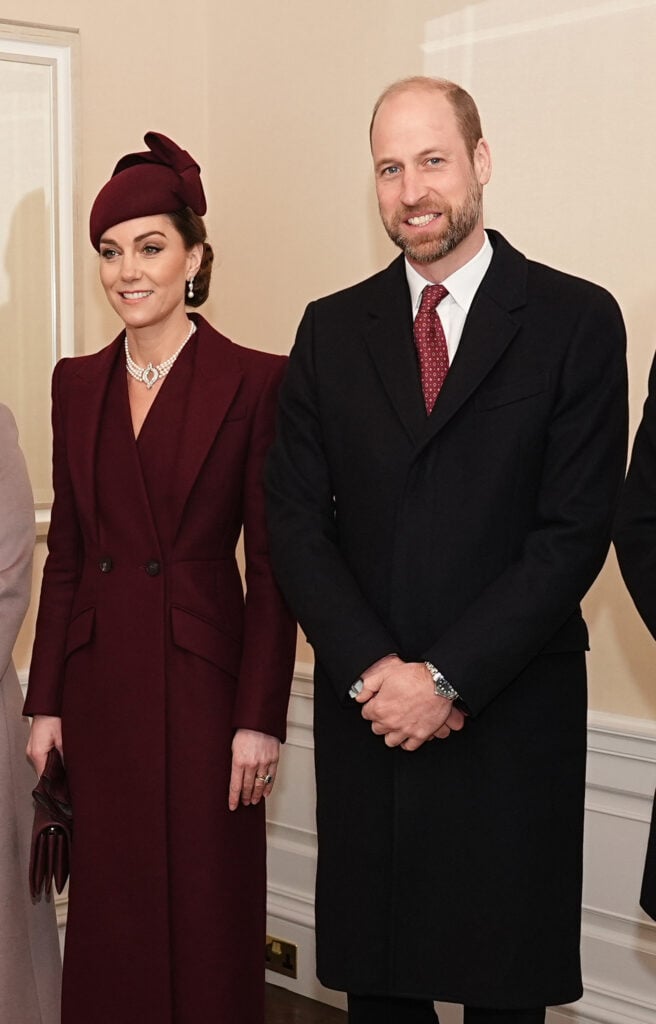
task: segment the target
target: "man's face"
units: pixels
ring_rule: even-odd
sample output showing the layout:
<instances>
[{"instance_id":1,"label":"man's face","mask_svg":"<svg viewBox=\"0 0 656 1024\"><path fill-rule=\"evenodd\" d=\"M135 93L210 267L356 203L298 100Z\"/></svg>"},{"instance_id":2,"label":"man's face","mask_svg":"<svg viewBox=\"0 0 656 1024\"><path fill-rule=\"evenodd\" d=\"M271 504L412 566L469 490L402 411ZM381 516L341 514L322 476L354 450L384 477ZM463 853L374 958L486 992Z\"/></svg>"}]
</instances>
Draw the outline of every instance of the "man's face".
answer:
<instances>
[{"instance_id":1,"label":"man's face","mask_svg":"<svg viewBox=\"0 0 656 1024\"><path fill-rule=\"evenodd\" d=\"M462 248L462 264L474 255L482 241L482 189L489 178L490 164L487 144L481 139L471 161L450 102L440 92L410 88L384 99L377 113L372 132L372 149L379 207L383 223L392 241L404 251L410 262L422 265L430 264Z\"/></svg>"}]
</instances>

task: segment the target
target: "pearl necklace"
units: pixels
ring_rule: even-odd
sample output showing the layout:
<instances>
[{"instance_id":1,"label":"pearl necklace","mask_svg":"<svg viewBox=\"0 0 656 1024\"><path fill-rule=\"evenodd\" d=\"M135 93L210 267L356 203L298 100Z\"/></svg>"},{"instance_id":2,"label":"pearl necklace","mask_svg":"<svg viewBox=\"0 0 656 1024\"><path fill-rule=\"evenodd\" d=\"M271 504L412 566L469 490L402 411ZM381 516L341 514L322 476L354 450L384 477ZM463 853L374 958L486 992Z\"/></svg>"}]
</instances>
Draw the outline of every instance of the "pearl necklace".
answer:
<instances>
[{"instance_id":1,"label":"pearl necklace","mask_svg":"<svg viewBox=\"0 0 656 1024\"><path fill-rule=\"evenodd\" d=\"M161 378L167 375L178 356L196 330L196 325L192 320L187 335L178 349L174 354L156 366L150 362L144 369L133 361L129 351L127 333L124 340L124 344L126 359L126 367L129 374L136 380L144 383L149 390Z\"/></svg>"}]
</instances>

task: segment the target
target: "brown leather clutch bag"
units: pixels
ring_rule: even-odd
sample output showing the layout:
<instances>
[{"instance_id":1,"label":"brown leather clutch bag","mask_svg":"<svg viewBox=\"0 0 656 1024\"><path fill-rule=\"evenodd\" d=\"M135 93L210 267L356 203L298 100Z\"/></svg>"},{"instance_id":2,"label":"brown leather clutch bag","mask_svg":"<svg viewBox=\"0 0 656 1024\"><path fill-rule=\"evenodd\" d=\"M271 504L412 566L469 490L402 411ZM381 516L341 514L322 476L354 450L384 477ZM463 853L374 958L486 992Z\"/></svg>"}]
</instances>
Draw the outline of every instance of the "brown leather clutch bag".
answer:
<instances>
[{"instance_id":1,"label":"brown leather clutch bag","mask_svg":"<svg viewBox=\"0 0 656 1024\"><path fill-rule=\"evenodd\" d=\"M64 766L57 748L52 748L48 753L45 768L33 793L35 804L35 813L32 836L29 871L29 883L32 897L37 898L44 887L46 895L50 894L53 882L58 892L62 891L69 875L70 849L72 838L72 810Z\"/></svg>"}]
</instances>

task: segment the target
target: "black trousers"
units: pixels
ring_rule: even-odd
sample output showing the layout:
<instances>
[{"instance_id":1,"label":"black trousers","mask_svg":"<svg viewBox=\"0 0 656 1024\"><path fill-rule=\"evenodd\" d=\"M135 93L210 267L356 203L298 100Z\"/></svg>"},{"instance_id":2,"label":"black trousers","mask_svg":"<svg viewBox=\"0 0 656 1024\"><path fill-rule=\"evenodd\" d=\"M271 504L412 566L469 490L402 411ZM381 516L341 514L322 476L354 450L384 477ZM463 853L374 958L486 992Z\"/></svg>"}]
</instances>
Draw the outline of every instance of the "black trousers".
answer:
<instances>
[{"instance_id":1,"label":"black trousers","mask_svg":"<svg viewBox=\"0 0 656 1024\"><path fill-rule=\"evenodd\" d=\"M418 1000L393 997L361 996L348 993L348 1024L440 1024L431 1000ZM464 1024L544 1024L545 1007L514 1010L487 1009L464 1007Z\"/></svg>"}]
</instances>

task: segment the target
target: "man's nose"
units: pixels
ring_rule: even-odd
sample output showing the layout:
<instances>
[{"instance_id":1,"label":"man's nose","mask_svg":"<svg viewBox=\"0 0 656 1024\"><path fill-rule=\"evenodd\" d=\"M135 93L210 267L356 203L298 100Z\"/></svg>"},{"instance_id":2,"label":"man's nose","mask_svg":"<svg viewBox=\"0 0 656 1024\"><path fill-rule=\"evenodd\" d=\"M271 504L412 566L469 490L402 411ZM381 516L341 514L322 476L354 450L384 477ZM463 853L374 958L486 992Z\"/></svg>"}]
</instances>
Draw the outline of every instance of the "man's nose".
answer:
<instances>
[{"instance_id":1,"label":"man's nose","mask_svg":"<svg viewBox=\"0 0 656 1024\"><path fill-rule=\"evenodd\" d=\"M424 180L420 172L414 169L410 169L406 168L403 173L401 194L400 198L404 205L411 207L417 205L420 201L426 197L428 189Z\"/></svg>"}]
</instances>

